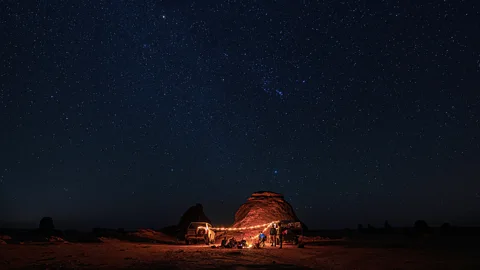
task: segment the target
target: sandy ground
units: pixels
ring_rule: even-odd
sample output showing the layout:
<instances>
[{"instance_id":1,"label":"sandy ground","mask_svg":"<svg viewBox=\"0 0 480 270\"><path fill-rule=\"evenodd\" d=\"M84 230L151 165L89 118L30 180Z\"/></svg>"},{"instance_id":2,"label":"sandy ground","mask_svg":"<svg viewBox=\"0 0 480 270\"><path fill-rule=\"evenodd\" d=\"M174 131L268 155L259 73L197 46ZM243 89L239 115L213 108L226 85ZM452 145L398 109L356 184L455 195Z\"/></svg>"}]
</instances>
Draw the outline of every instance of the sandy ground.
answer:
<instances>
[{"instance_id":1,"label":"sandy ground","mask_svg":"<svg viewBox=\"0 0 480 270\"><path fill-rule=\"evenodd\" d=\"M389 249L383 248L352 248L339 245L331 246L307 246L303 249L292 246L286 246L282 249L268 247L263 249L222 249L199 245L186 246L182 245L148 244L139 244L116 241L107 243L93 244L45 243L41 244L5 245L0 245L0 269L174 269L346 269L350 270L359 269L440 269L480 269L480 259L475 258L479 253L473 254L451 251L439 251L396 248Z\"/></svg>"}]
</instances>

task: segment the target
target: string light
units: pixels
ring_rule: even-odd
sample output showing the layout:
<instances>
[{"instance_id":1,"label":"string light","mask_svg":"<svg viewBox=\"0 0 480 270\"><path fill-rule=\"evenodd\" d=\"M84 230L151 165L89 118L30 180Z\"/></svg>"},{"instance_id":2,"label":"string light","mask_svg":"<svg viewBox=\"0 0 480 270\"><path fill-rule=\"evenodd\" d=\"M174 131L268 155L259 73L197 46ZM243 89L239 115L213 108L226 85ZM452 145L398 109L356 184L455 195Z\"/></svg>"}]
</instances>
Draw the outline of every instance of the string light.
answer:
<instances>
[{"instance_id":1,"label":"string light","mask_svg":"<svg viewBox=\"0 0 480 270\"><path fill-rule=\"evenodd\" d=\"M252 226L246 227L232 227L228 228L224 227L215 227L209 228L215 231L238 231L255 229L262 228L266 228L274 224L274 223L278 223L280 221L273 221L271 222L259 225Z\"/></svg>"},{"instance_id":2,"label":"string light","mask_svg":"<svg viewBox=\"0 0 480 270\"><path fill-rule=\"evenodd\" d=\"M263 232L265 232L268 228L269 227L274 225L275 224L281 222L279 221L273 221L271 222L259 225L252 226L246 227L236 227L238 228L232 227L228 228L224 227L217 227L199 226L198 228L207 230L208 231L209 229L215 231L237 231L250 230L254 229L263 228ZM247 248L252 248L253 245L251 243L247 243ZM251 236L250 239L251 240L258 238L258 236Z\"/></svg>"},{"instance_id":3,"label":"string light","mask_svg":"<svg viewBox=\"0 0 480 270\"><path fill-rule=\"evenodd\" d=\"M259 225L252 226L246 227L229 227L231 228L223 227L217 227L199 226L198 228L204 229L208 231L210 228L210 230L219 231L239 231L256 229L260 228L264 228L264 232L269 226L271 226L276 223L278 223L281 221L273 221L271 222Z\"/></svg>"},{"instance_id":4,"label":"string light","mask_svg":"<svg viewBox=\"0 0 480 270\"><path fill-rule=\"evenodd\" d=\"M217 227L199 226L198 228L207 230L208 231L209 229L215 231L237 231L250 230L254 229L263 228L263 232L265 232L268 228L269 227L274 225L275 224L281 222L279 221L273 221L271 222L259 225L252 226L246 227L229 227L231 228L223 227ZM255 239L259 236L252 236L251 235L250 240ZM252 244L248 244L248 248L252 248Z\"/></svg>"}]
</instances>

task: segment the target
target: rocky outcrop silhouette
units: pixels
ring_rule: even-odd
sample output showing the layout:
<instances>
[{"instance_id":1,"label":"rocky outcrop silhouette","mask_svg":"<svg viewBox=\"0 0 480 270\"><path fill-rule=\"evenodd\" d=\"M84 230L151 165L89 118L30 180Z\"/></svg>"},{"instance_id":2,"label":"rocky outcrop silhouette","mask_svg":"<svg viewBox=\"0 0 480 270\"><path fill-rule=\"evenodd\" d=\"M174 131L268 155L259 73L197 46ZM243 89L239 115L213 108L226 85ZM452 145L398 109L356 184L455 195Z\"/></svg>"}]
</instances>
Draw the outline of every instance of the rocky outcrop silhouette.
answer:
<instances>
[{"instance_id":1,"label":"rocky outcrop silhouette","mask_svg":"<svg viewBox=\"0 0 480 270\"><path fill-rule=\"evenodd\" d=\"M39 227L40 230L45 231L53 231L55 229L53 221L54 220L50 217L43 217L40 222Z\"/></svg>"},{"instance_id":2,"label":"rocky outcrop silhouette","mask_svg":"<svg viewBox=\"0 0 480 270\"><path fill-rule=\"evenodd\" d=\"M134 232L131 232L127 234L127 239L133 242L144 242L157 243L170 244L174 244L176 243L175 238L167 235L161 232L156 231L151 229L141 229Z\"/></svg>"},{"instance_id":3,"label":"rocky outcrop silhouette","mask_svg":"<svg viewBox=\"0 0 480 270\"><path fill-rule=\"evenodd\" d=\"M206 215L204 212L202 204L197 203L196 205L189 208L182 216L177 226L177 227L180 231L184 231L188 227L191 222L206 222L211 223L211 221Z\"/></svg>"},{"instance_id":4,"label":"rocky outcrop silhouette","mask_svg":"<svg viewBox=\"0 0 480 270\"><path fill-rule=\"evenodd\" d=\"M184 240L184 235L188 226L189 226L191 222L207 222L211 224L211 221L204 212L203 204L198 203L197 204L188 208L181 217L177 225L172 225L163 228L159 231L169 236L175 236L179 240Z\"/></svg>"},{"instance_id":5,"label":"rocky outcrop silhouette","mask_svg":"<svg viewBox=\"0 0 480 270\"><path fill-rule=\"evenodd\" d=\"M278 193L267 191L259 191L252 194L250 198L236 211L233 227L245 227L259 225L278 220L287 220L300 221L296 215L291 205L285 200L283 195Z\"/></svg>"},{"instance_id":6,"label":"rocky outcrop silhouette","mask_svg":"<svg viewBox=\"0 0 480 270\"><path fill-rule=\"evenodd\" d=\"M430 232L430 228L427 223L423 220L417 220L414 224L414 229L416 233L423 234L428 233Z\"/></svg>"}]
</instances>

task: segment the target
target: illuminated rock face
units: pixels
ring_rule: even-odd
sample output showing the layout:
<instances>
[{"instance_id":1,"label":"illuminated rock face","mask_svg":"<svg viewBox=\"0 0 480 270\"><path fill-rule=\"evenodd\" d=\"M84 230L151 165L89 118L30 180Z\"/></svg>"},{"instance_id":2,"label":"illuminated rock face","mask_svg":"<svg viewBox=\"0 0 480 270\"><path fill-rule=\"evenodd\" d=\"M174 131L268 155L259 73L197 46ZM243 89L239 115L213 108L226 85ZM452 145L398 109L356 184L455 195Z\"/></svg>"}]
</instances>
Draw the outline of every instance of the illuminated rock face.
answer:
<instances>
[{"instance_id":1,"label":"illuminated rock face","mask_svg":"<svg viewBox=\"0 0 480 270\"><path fill-rule=\"evenodd\" d=\"M282 194L266 191L260 191L252 194L252 196L236 211L233 227L245 227L259 225L278 220L290 220L299 221L292 207L284 198Z\"/></svg>"}]
</instances>

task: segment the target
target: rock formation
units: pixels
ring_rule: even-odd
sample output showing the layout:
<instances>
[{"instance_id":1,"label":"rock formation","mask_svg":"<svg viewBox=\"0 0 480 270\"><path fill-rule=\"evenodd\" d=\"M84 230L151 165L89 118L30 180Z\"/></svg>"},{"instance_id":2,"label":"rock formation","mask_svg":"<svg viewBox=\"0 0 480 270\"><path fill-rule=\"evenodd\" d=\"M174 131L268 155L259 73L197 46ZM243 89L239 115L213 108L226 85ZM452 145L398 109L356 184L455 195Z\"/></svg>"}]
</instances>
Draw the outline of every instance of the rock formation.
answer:
<instances>
[{"instance_id":1,"label":"rock formation","mask_svg":"<svg viewBox=\"0 0 480 270\"><path fill-rule=\"evenodd\" d=\"M250 198L236 211L233 227L245 227L259 225L278 220L290 220L299 221L291 205L285 200L283 195L278 193L266 191L260 191L252 194Z\"/></svg>"},{"instance_id":2,"label":"rock formation","mask_svg":"<svg viewBox=\"0 0 480 270\"><path fill-rule=\"evenodd\" d=\"M54 230L54 226L53 219L50 217L43 217L40 222L39 227L40 230L45 231L52 231Z\"/></svg>"},{"instance_id":3,"label":"rock formation","mask_svg":"<svg viewBox=\"0 0 480 270\"><path fill-rule=\"evenodd\" d=\"M144 242L158 243L169 244L175 244L177 240L173 237L157 231L149 229L140 229L140 230L133 232L128 233L127 236L129 240L129 241Z\"/></svg>"},{"instance_id":4,"label":"rock formation","mask_svg":"<svg viewBox=\"0 0 480 270\"><path fill-rule=\"evenodd\" d=\"M188 227L191 222L196 222L198 221L211 223L210 219L204 213L202 204L196 204L196 205L189 208L182 216L177 226L177 228L181 230L179 231L184 231Z\"/></svg>"}]
</instances>

